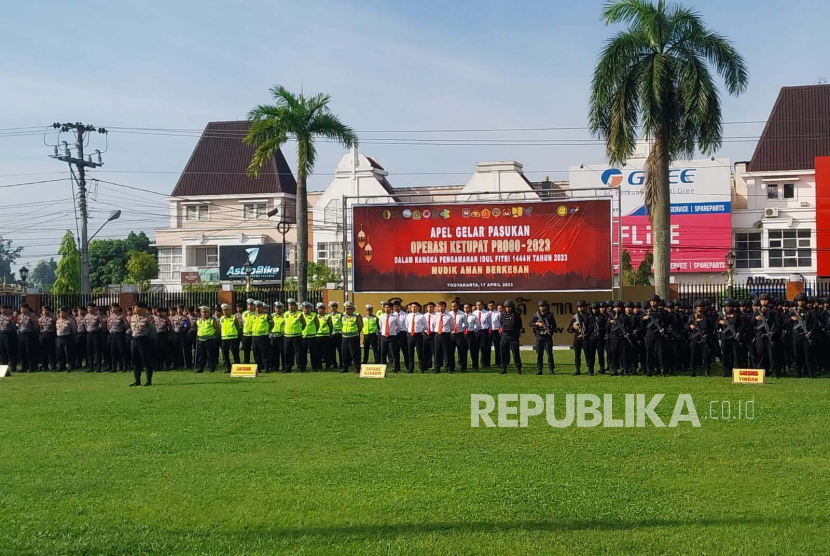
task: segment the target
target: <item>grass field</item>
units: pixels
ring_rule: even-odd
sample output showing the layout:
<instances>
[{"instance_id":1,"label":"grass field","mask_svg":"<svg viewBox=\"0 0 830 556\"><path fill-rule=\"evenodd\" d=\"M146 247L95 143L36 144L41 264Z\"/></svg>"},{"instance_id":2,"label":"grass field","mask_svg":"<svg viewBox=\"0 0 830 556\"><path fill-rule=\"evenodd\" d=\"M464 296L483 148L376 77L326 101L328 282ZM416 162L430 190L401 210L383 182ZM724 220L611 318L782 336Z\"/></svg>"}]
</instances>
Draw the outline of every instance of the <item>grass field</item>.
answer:
<instances>
[{"instance_id":1,"label":"grass field","mask_svg":"<svg viewBox=\"0 0 830 556\"><path fill-rule=\"evenodd\" d=\"M722 378L572 377L569 352L560 352L558 376L478 374L395 375L384 381L334 373L269 375L255 379L232 379L223 374L157 373L153 388L128 388L130 374L21 374L0 381L0 555L128 555L151 554L259 555L278 554L827 554L830 550L830 403L827 380L772 380L764 386L734 385ZM596 394L663 393L672 402L657 411L667 422L678 393L692 394L702 427L654 428L551 428L542 417L532 418L528 428L470 428L470 395L474 393ZM744 401L755 397L755 419L707 420L710 400Z\"/></svg>"}]
</instances>

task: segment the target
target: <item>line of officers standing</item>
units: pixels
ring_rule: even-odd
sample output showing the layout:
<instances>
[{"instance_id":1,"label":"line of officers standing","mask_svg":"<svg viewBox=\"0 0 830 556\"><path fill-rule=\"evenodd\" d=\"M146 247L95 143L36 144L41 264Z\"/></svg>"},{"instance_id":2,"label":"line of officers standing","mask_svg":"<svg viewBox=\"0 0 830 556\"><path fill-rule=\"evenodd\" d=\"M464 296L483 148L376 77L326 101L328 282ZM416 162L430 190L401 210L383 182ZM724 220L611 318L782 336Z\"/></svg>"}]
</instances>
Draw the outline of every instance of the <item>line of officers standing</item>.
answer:
<instances>
[{"instance_id":1,"label":"line of officers standing","mask_svg":"<svg viewBox=\"0 0 830 556\"><path fill-rule=\"evenodd\" d=\"M709 376L713 364L720 359L723 376L731 376L733 368L763 368L768 375L781 376L784 370L797 377L816 377L820 369L830 369L830 300L809 298L802 292L792 303L773 299L767 294L740 301L725 299L722 311L716 311L710 300L698 299L691 305L681 302L665 302L655 295L642 304L631 302L577 302L577 312L570 320L567 331L573 334L575 375L581 374L583 356L589 374L609 372L613 375L644 374L648 376L666 376L688 371L693 377L700 373Z\"/></svg>"}]
</instances>

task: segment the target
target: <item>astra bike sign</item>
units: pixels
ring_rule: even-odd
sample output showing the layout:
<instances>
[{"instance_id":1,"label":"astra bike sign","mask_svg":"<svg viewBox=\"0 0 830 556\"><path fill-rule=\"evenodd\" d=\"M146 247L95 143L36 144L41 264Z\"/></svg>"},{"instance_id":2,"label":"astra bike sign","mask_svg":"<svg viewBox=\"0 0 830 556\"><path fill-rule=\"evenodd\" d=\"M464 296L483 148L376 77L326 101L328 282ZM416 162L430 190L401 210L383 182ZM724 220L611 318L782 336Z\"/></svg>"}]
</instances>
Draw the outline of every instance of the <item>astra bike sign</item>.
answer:
<instances>
[{"instance_id":1,"label":"astra bike sign","mask_svg":"<svg viewBox=\"0 0 830 556\"><path fill-rule=\"evenodd\" d=\"M219 254L220 280L245 280L247 276L245 263L250 265L251 279L261 281L282 281L283 253L282 244L264 244L257 246L219 246Z\"/></svg>"}]
</instances>

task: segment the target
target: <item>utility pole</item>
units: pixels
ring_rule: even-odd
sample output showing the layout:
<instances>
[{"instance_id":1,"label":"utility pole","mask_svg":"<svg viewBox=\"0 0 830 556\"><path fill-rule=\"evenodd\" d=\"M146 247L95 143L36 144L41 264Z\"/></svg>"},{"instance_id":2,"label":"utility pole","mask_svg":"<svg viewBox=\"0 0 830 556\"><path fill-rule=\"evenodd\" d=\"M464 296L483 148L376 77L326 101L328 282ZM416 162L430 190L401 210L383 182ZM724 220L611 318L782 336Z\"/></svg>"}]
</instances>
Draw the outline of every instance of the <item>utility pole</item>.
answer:
<instances>
[{"instance_id":1,"label":"utility pole","mask_svg":"<svg viewBox=\"0 0 830 556\"><path fill-rule=\"evenodd\" d=\"M63 132L75 131L76 141L77 157L72 157L68 143L64 141L64 154L60 154L58 145L55 145L55 152L51 157L75 166L78 172L78 184L79 188L78 201L81 223L81 236L80 241L81 261L80 287L82 296L89 296L90 292L88 246L88 215L85 168L96 168L102 166L101 151L97 150L97 162L93 162L91 154L84 160L84 138L85 134L94 132L106 134L108 130L77 122L75 123L54 123L52 127Z\"/></svg>"}]
</instances>

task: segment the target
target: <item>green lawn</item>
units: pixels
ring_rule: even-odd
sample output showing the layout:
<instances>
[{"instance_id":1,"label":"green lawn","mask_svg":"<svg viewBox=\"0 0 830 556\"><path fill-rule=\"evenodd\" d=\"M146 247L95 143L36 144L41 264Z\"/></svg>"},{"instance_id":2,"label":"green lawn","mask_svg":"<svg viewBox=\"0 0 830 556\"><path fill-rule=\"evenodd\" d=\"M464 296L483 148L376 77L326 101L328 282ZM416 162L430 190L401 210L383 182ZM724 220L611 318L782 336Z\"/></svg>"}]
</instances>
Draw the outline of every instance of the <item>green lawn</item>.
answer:
<instances>
[{"instance_id":1,"label":"green lawn","mask_svg":"<svg viewBox=\"0 0 830 556\"><path fill-rule=\"evenodd\" d=\"M772 380L764 386L734 385L722 378L572 377L569 352L562 352L559 376L478 374L396 375L382 381L335 373L268 375L255 379L232 379L222 373L158 372L153 388L128 388L130 374L32 374L0 379L0 553L14 556L181 554L230 555L311 554L812 554L829 552L830 469L829 380ZM658 411L667 421L678 393L691 393L701 418L701 429L682 424L679 428L551 428L542 417L531 418L529 428L470 428L470 394L644 393L649 398L660 391L673 401ZM746 401L755 396L754 420L704 420L712 400Z\"/></svg>"}]
</instances>

